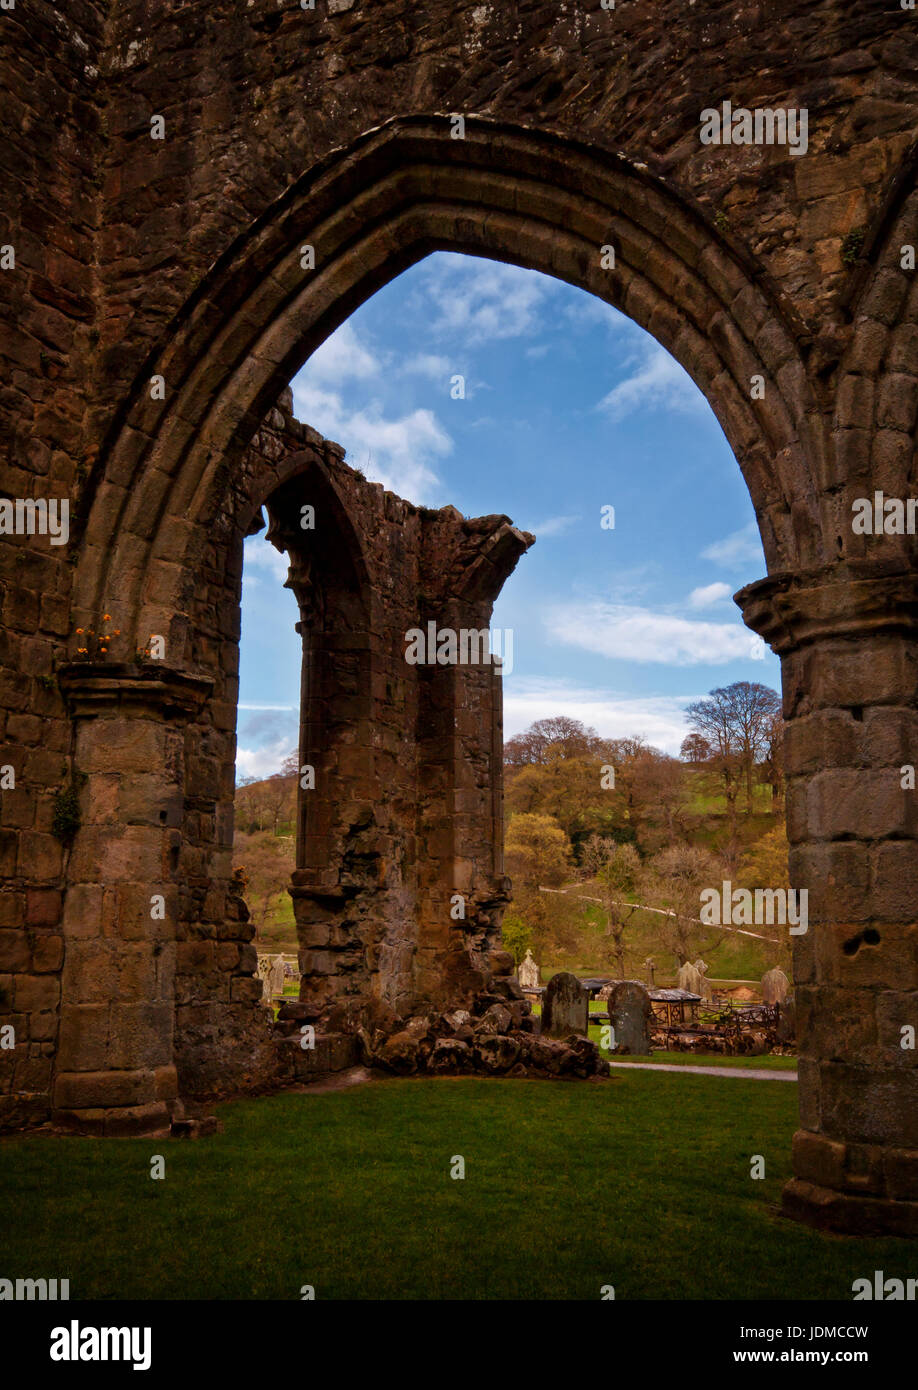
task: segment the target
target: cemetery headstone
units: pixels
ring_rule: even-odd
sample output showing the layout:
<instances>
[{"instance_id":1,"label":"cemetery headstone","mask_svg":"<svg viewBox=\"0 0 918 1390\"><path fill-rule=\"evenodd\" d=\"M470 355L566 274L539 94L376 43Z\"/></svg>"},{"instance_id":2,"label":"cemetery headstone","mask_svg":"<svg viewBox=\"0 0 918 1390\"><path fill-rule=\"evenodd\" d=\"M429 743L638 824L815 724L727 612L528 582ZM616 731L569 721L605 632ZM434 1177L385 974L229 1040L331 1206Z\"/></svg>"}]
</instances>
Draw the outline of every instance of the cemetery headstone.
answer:
<instances>
[{"instance_id":1,"label":"cemetery headstone","mask_svg":"<svg viewBox=\"0 0 918 1390\"><path fill-rule=\"evenodd\" d=\"M261 1002L264 1004L270 1004L271 1000L271 982L272 960L271 956L259 956L257 963L257 975L261 979L263 987L262 998Z\"/></svg>"},{"instance_id":2,"label":"cemetery headstone","mask_svg":"<svg viewBox=\"0 0 918 1390\"><path fill-rule=\"evenodd\" d=\"M568 972L562 972L552 977L547 986L542 1005L542 1035L566 1037L571 1034L588 1035L588 993L576 976Z\"/></svg>"},{"instance_id":3,"label":"cemetery headstone","mask_svg":"<svg viewBox=\"0 0 918 1390\"><path fill-rule=\"evenodd\" d=\"M784 972L779 967L774 967L762 977L761 983L763 1003L770 1006L784 1003L787 997L790 982Z\"/></svg>"},{"instance_id":4,"label":"cemetery headstone","mask_svg":"<svg viewBox=\"0 0 918 1390\"><path fill-rule=\"evenodd\" d=\"M694 962L694 968L698 973L700 984L700 988L696 991L706 1000L710 1000L712 996L712 987L706 978L708 967L706 963L700 958Z\"/></svg>"},{"instance_id":5,"label":"cemetery headstone","mask_svg":"<svg viewBox=\"0 0 918 1390\"><path fill-rule=\"evenodd\" d=\"M527 949L526 955L518 970L518 980L522 990L538 988L539 983L539 968L532 956L531 950Z\"/></svg>"},{"instance_id":6,"label":"cemetery headstone","mask_svg":"<svg viewBox=\"0 0 918 1390\"><path fill-rule=\"evenodd\" d=\"M283 994L285 975L283 956L279 955L272 962L270 978L271 997Z\"/></svg>"},{"instance_id":7,"label":"cemetery headstone","mask_svg":"<svg viewBox=\"0 0 918 1390\"><path fill-rule=\"evenodd\" d=\"M702 988L704 981L694 964L687 962L678 969L676 981L678 988L697 995L703 998Z\"/></svg>"},{"instance_id":8,"label":"cemetery headstone","mask_svg":"<svg viewBox=\"0 0 918 1390\"><path fill-rule=\"evenodd\" d=\"M614 1031L615 1051L630 1055L645 1055L650 1053L651 1029L653 1018L653 1010L648 992L639 982L625 981L614 986L608 1005L609 1018Z\"/></svg>"}]
</instances>

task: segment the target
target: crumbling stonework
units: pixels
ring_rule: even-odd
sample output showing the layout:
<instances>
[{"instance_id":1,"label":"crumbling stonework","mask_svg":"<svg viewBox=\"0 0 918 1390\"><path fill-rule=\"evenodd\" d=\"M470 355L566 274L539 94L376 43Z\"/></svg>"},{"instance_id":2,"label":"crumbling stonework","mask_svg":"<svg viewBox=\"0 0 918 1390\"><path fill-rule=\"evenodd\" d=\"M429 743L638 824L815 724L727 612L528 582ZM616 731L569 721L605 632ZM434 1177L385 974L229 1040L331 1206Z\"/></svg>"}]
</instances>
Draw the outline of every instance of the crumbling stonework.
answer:
<instances>
[{"instance_id":1,"label":"crumbling stonework","mask_svg":"<svg viewBox=\"0 0 918 1390\"><path fill-rule=\"evenodd\" d=\"M257 1085L278 1056L259 1005L245 907L232 883L232 770L242 537L266 503L279 539L289 532L299 473L343 487L340 454L302 427L303 467L264 418L299 365L373 290L437 247L492 255L555 274L617 306L674 353L706 394L734 450L758 516L770 577L740 594L746 620L782 654L793 883L810 890L810 931L796 944L802 1112L788 1210L839 1229L918 1231L918 1053L898 1044L918 1005L916 803L897 773L917 760L915 537L853 533L850 503L878 488L904 498L914 487L918 395L915 148L915 11L832 0L620 0L617 5L344 4L155 5L146 0L84 0L73 6L2 10L7 137L0 153L8 195L0 218L5 496L71 500L70 544L19 534L0 546L0 764L16 774L0 795L0 1003L17 1044L0 1052L0 1118L16 1126L56 1113L95 1127L155 1128L183 1088ZM345 516L350 573L331 570L319 550L291 552L297 597L315 586L342 627L340 672L331 629L304 611L308 714L331 730L326 776L342 795L308 808L295 905L310 969L304 1007L371 1031L368 998L386 1019L441 993L439 1014L482 995L504 895L484 783L494 754L469 731L476 718L493 736L497 695L488 671L455 683L438 671L392 680L372 600L381 557ZM428 600L483 614L489 598L468 573L501 527L480 530L354 489L347 506L389 509ZM721 102L808 110L808 149L702 145L698 113ZM422 776L407 808L375 801L375 787L404 752ZM329 709L335 694L380 738L351 745ZM442 911L453 886L470 897L466 926L454 928ZM321 844L347 861L346 882L322 879ZM153 633L165 639L163 659L138 663ZM382 896L394 928L387 936L368 904ZM98 634L118 629L118 645L99 650Z\"/></svg>"}]
</instances>

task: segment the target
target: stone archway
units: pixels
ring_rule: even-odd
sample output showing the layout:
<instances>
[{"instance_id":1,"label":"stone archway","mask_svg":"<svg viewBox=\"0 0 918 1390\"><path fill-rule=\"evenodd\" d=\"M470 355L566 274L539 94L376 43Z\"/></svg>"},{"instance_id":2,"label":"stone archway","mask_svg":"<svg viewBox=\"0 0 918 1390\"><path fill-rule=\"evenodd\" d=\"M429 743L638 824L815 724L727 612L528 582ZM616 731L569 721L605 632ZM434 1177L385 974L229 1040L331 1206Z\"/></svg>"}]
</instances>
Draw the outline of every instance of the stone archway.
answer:
<instances>
[{"instance_id":1,"label":"stone archway","mask_svg":"<svg viewBox=\"0 0 918 1390\"><path fill-rule=\"evenodd\" d=\"M854 948L850 891L839 901L831 886L854 852L853 834L871 829L877 845L860 847L860 916L875 924L874 892L891 916L882 865L912 856L912 815L885 768L872 773L832 768L826 738L846 739L846 756L864 760L868 753L851 751L849 724L880 725L890 753L905 760L913 715L902 643L912 572L897 584L906 608L899 613L884 573L891 563L848 555L837 488L837 450L847 448L844 396L832 403L791 310L767 279L724 244L696 208L674 198L642 170L564 141L469 121L463 141L451 141L447 121L400 121L366 138L289 194L203 289L154 366L179 387L163 406L139 396L106 455L83 546L89 561L101 526L119 517L104 565L84 564L78 590L87 615L116 592L129 602L128 628L165 632L178 667L186 667L195 642L179 587L202 543L194 518L228 472L251 421L312 348L381 282L433 248L448 247L502 256L564 277L614 303L662 341L691 372L716 410L750 487L772 577L740 595L745 617L782 653L790 753L789 818L795 880L811 886L813 932L799 948L798 976L803 1002L803 1128L795 1144L798 1177L787 1198L794 1212L835 1223L913 1220L900 1174L911 1150L909 1105L916 1074L880 1034L909 1010L909 990L901 991L895 922L873 927L880 954L876 967L863 964L877 947ZM851 1056L837 1056L850 1029L839 1028L853 988L859 990ZM127 468L139 469L140 486L125 490L116 480ZM599 247L616 246L616 271L602 269ZM769 383L760 403L747 390L755 373ZM856 1090L861 1097L850 1143L846 1115ZM832 939L839 955L816 966L817 953ZM299 264L304 244L315 250L314 271ZM867 971L862 987L842 983L850 970ZM156 523L140 538L138 520L155 509ZM873 1032L873 1052L864 1050L864 1027ZM903 921L905 954L913 929Z\"/></svg>"},{"instance_id":2,"label":"stone archway","mask_svg":"<svg viewBox=\"0 0 918 1390\"><path fill-rule=\"evenodd\" d=\"M201 199L191 185L196 153L182 136L169 156L184 210L206 209L182 274L140 312L132 301L130 256L150 234L152 271L176 227L150 225L169 198L162 186L145 191L126 141L133 97L123 75L135 60L131 6L118 7L105 35L87 18L83 44L106 59L112 99L93 151L100 177L95 231L60 243L21 295L106 335L80 362L80 331L48 328L70 365L50 411L35 413L34 442L16 426L16 458L46 469L55 449L88 471L53 465L80 486L82 534L74 584L60 583L66 611L41 621L87 627L118 611L124 650L62 674L71 714L47 707L48 732L95 785L67 863L25 822L41 870L17 859L16 893L43 928L56 922L53 898L65 887L60 1040L12 1090L40 1096L55 1065L56 1106L155 1124L176 1092L175 1028L219 1068L229 1019L240 1042L227 1072L242 1085L268 1041L248 1026L255 998L229 865L226 771L233 734L233 604L246 452L281 388L308 354L377 286L430 250L447 247L516 261L561 276L615 304L661 341L692 374L719 417L747 481L762 533L770 577L740 595L745 617L782 655L788 735L789 821L794 879L811 888L811 930L797 952L803 1023L802 1118L788 1203L794 1214L843 1229L918 1229L915 1055L898 1045L898 1029L913 1020L918 978L914 804L898 786L898 764L915 762L915 549L912 537L852 535L849 501L875 485L905 491L914 485L916 287L902 247L918 241L899 38L827 0L803 6L788 54L826 34L825 92L812 92L821 161L807 165L781 160L763 202L796 247L790 256L756 229L744 172L699 169L694 90L710 100L712 43L704 16L663 4L657 17L622 12L628 58L565 32L551 82L550 37L528 21L496 94L475 34L466 86L449 77L455 56L438 15L429 48L395 47L395 103L363 78L367 106L313 119L298 167L295 120L227 212L216 207L223 167L236 168L243 105L222 112ZM294 17L256 11L216 47L258 76L300 39ZM882 76L886 124L872 153L829 157L830 111L864 122ZM650 132L634 116L673 80L672 43L684 42L694 89ZM871 190L848 296L838 244L851 232L855 188ZM23 1013L45 1018L58 1007L14 956ZM152 632L164 636L167 656L153 671L130 660ZM464 139L451 134L452 91L494 119L465 118ZM166 921L191 927L178 941L149 912L150 884L162 882ZM770 90L790 99L800 76L783 53ZM79 83L67 139L92 103L90 63ZM756 42L740 14L730 31L731 60ZM352 20L330 17L332 58L349 77L339 38ZM815 272L799 256L800 225L819 250ZM204 975L212 976L215 998L182 997ZM735 233L715 206L734 192ZM602 270L599 250L615 245L616 271ZM594 75L597 101L580 99L584 75ZM124 323L138 332L116 365ZM749 376L765 378L764 399L750 398ZM191 97L178 83L177 125ZM315 269L301 265L301 247L315 248ZM21 361L39 370L26 334ZM148 390L154 375L167 387L160 400ZM583 73L562 55L582 49ZM271 97L282 103L285 63ZM55 236L69 219L54 207ZM310 170L286 188L290 168Z\"/></svg>"}]
</instances>

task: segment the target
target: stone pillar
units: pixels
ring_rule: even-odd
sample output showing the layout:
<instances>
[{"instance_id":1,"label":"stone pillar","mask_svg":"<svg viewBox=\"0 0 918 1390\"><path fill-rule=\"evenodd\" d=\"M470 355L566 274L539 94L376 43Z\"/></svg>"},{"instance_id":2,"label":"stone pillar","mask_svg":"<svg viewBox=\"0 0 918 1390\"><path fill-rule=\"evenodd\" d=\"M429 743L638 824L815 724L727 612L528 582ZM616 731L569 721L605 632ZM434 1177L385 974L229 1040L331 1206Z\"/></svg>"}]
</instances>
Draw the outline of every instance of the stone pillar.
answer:
<instances>
[{"instance_id":1,"label":"stone pillar","mask_svg":"<svg viewBox=\"0 0 918 1390\"><path fill-rule=\"evenodd\" d=\"M60 1037L53 1088L54 1122L87 1133L112 1134L138 1133L167 1129L178 1090L173 1056L175 947L184 780L183 723L202 706L212 682L153 664L146 666L73 664L61 669L60 682L74 715L74 777L79 790L79 825L70 847L63 915L64 951Z\"/></svg>"},{"instance_id":2,"label":"stone pillar","mask_svg":"<svg viewBox=\"0 0 918 1390\"><path fill-rule=\"evenodd\" d=\"M793 1142L794 1177L784 1191L785 1214L811 1224L848 1233L918 1234L918 1051L908 1045L910 1028L918 1030L918 796L902 769L918 763L918 586L915 573L900 564L865 560L796 576L778 575L748 587L736 595L745 619L781 657L786 730L787 812L791 884L809 890L808 932L793 939L799 1046L800 1127Z\"/></svg>"}]
</instances>

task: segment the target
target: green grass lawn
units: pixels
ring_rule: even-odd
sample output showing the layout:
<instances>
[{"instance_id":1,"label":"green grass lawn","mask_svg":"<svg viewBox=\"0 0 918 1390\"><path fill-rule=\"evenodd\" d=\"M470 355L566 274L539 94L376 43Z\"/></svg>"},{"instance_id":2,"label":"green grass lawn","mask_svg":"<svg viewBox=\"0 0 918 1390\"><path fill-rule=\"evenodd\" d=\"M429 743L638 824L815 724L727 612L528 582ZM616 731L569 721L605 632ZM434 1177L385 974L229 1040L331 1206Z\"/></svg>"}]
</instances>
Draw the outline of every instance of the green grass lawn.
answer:
<instances>
[{"instance_id":1,"label":"green grass lawn","mask_svg":"<svg viewBox=\"0 0 918 1390\"><path fill-rule=\"evenodd\" d=\"M16 1137L0 1144L4 1276L70 1277L70 1298L297 1298L306 1283L325 1299L599 1299L601 1285L613 1284L617 1298L850 1299L852 1280L878 1268L903 1278L914 1274L915 1246L889 1239L865 1241L824 1236L778 1218L775 1207L789 1171L790 1138L796 1123L796 1087L622 1070L609 1082L592 1084L480 1079L387 1081L324 1094L289 1094L221 1106L225 1132L197 1142ZM165 1154L166 1178L150 1180L150 1158ZM749 1178L752 1154L765 1156L766 1179ZM465 1158L465 1180L450 1179L454 1155Z\"/></svg>"}]
</instances>

